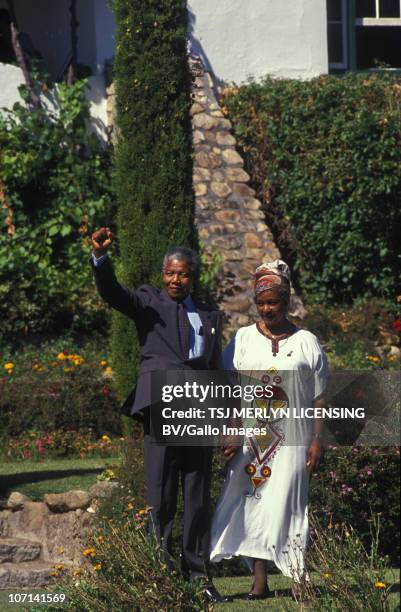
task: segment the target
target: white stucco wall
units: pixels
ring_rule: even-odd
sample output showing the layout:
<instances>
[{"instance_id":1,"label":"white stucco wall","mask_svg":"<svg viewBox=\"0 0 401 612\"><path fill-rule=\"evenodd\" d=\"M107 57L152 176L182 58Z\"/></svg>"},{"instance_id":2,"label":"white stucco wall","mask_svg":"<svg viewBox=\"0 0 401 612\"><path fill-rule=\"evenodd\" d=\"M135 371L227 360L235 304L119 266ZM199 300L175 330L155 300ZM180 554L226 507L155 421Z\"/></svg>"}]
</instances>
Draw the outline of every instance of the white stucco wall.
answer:
<instances>
[{"instance_id":1,"label":"white stucco wall","mask_svg":"<svg viewBox=\"0 0 401 612\"><path fill-rule=\"evenodd\" d=\"M24 84L24 79L21 70L17 67L12 65L0 63L0 109L5 108L12 108L15 102L22 102L18 89L20 85Z\"/></svg>"},{"instance_id":2,"label":"white stucco wall","mask_svg":"<svg viewBox=\"0 0 401 612\"><path fill-rule=\"evenodd\" d=\"M328 71L327 54L327 43L326 2L322 0L189 0L190 21L189 26L192 50L196 55L200 55L219 81L240 83L251 76L259 78L267 74L279 77L298 78L307 79Z\"/></svg>"}]
</instances>

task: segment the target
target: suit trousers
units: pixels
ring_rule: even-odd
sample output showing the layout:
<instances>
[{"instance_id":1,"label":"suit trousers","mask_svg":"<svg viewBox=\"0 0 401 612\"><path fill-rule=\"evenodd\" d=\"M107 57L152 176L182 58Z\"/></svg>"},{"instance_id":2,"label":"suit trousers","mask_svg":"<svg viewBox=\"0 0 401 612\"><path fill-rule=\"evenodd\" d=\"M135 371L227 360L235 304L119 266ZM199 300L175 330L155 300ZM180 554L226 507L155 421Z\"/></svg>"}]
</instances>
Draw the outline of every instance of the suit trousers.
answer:
<instances>
[{"instance_id":1,"label":"suit trousers","mask_svg":"<svg viewBox=\"0 0 401 612\"><path fill-rule=\"evenodd\" d=\"M168 560L171 564L172 550L172 533L180 482L182 487L184 509L182 547L182 569L184 576L191 579L208 575L208 567L210 536L210 493L212 458L213 449L209 447L169 446L159 445L145 426L144 447L147 488L147 500L152 509L151 514L155 531Z\"/></svg>"}]
</instances>

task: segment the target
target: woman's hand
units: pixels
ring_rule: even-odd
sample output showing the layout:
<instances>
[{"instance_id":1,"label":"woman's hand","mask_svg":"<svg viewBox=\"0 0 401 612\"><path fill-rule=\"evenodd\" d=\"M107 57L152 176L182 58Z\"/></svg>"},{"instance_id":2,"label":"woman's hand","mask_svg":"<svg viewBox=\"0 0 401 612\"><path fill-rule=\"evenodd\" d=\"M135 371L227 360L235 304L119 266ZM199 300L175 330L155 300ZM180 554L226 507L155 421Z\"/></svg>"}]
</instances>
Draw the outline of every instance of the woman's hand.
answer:
<instances>
[{"instance_id":1,"label":"woman's hand","mask_svg":"<svg viewBox=\"0 0 401 612\"><path fill-rule=\"evenodd\" d=\"M320 443L316 440L312 440L311 444L309 446L307 453L306 467L311 473L316 470L323 455L323 449Z\"/></svg>"},{"instance_id":2,"label":"woman's hand","mask_svg":"<svg viewBox=\"0 0 401 612\"><path fill-rule=\"evenodd\" d=\"M223 453L224 458L228 461L230 461L236 453L239 447L243 445L243 440L241 436L229 435L231 436L223 436L221 442L221 446Z\"/></svg>"},{"instance_id":3,"label":"woman's hand","mask_svg":"<svg viewBox=\"0 0 401 612\"><path fill-rule=\"evenodd\" d=\"M109 228L103 227L95 231L92 235L92 244L93 254L98 258L104 255L112 243L113 241L113 235Z\"/></svg>"}]
</instances>

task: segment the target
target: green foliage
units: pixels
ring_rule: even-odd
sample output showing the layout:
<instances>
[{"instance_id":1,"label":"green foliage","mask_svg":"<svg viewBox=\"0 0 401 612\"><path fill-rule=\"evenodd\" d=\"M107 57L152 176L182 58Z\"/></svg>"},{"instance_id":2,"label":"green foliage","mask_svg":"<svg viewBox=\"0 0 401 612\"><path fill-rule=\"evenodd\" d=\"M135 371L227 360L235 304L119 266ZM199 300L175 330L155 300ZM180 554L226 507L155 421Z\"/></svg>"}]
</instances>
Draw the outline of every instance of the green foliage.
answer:
<instances>
[{"instance_id":1,"label":"green foliage","mask_svg":"<svg viewBox=\"0 0 401 612\"><path fill-rule=\"evenodd\" d=\"M386 579L389 574L389 566L388 559L380 556L378 549L379 533L382 522L377 514L371 517L372 536L369 548L365 547L353 527L345 522L335 525L331 524L328 531L312 516L312 544L309 554L309 566L315 570L321 578L321 584L314 589L310 583L305 582L303 587L309 597L309 606L323 611L342 610L350 610L375 612L379 611L386 612L390 611L389 600L391 586Z\"/></svg>"},{"instance_id":2,"label":"green foliage","mask_svg":"<svg viewBox=\"0 0 401 612\"><path fill-rule=\"evenodd\" d=\"M54 326L74 325L78 329L83 329L90 322L99 324L105 320L104 310L100 309L94 290L88 263L89 249L86 236L89 228L97 227L110 211L110 182L107 151L103 151L96 137L88 130L89 105L85 97L86 82L78 81L73 85L60 84L52 90L53 105L30 109L19 103L0 117L0 212L3 228L0 234L0 314L2 321L1 335L8 338L16 334L45 331ZM22 88L22 96L26 98L26 91Z\"/></svg>"},{"instance_id":3,"label":"green foliage","mask_svg":"<svg viewBox=\"0 0 401 612\"><path fill-rule=\"evenodd\" d=\"M351 525L365 547L369 549L371 541L371 514L380 514L383 528L380 534L380 553L389 555L393 563L399 563L399 541L394 539L394 535L399 529L399 501L400 489L398 476L399 472L400 456L398 447L379 448L363 447L337 447L333 446L328 448L320 470L312 477L310 493L311 507L324 526L346 522Z\"/></svg>"},{"instance_id":4,"label":"green foliage","mask_svg":"<svg viewBox=\"0 0 401 612\"><path fill-rule=\"evenodd\" d=\"M50 342L41 342L40 346L26 344L22 350L3 349L0 362L0 431L3 436L16 438L25 432L40 432L52 434L56 431L74 430L73 438L77 436L76 430L91 429L93 440L107 433L120 433L119 405L111 388L111 372L104 355L101 339L92 339L92 343L81 343L77 345L69 336ZM60 446L71 452L73 445L68 446L66 439L58 441Z\"/></svg>"},{"instance_id":5,"label":"green foliage","mask_svg":"<svg viewBox=\"0 0 401 612\"><path fill-rule=\"evenodd\" d=\"M327 299L338 302L350 301L359 296L377 296L392 300L401 271L400 242L396 233L401 221L400 199L401 195L401 87L397 79L385 74L372 76L349 74L343 77L325 76L306 82L266 78L262 84L251 83L226 95L224 101L235 126L236 135L247 154L251 174L265 203L267 215L279 235L280 245L288 258L292 259L302 288L309 302Z\"/></svg>"},{"instance_id":6,"label":"green foliage","mask_svg":"<svg viewBox=\"0 0 401 612\"><path fill-rule=\"evenodd\" d=\"M118 208L118 233L121 262L120 277L127 286L135 287L144 282L159 284L162 257L167 248L175 244L192 245L195 239L192 233L193 209L189 81L186 53L187 10L185 0L113 0L113 6L116 18L116 55L114 67L117 98L117 127L118 139L115 157L115 185ZM133 323L117 314L113 319L112 332L112 347L119 391L123 397L132 387L136 366L137 344Z\"/></svg>"}]
</instances>

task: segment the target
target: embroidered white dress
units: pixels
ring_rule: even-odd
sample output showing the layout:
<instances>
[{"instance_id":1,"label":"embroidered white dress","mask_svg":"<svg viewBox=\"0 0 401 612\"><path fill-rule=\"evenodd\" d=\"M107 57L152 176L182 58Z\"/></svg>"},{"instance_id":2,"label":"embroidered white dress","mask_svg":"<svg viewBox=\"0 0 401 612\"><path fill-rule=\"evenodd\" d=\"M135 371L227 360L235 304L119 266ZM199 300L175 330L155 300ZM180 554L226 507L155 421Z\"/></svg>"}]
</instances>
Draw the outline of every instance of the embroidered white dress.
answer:
<instances>
[{"instance_id":1,"label":"embroidered white dress","mask_svg":"<svg viewBox=\"0 0 401 612\"><path fill-rule=\"evenodd\" d=\"M240 372L242 383L273 385L274 397L256 401L256 406L263 408L263 417L269 411L269 417L245 422L244 426L267 428L267 435L247 438L228 465L226 478L213 518L211 536L211 562L240 555L244 556L251 569L254 558L272 560L284 575L298 579L304 572L304 554L308 539L308 501L309 473L305 467L307 452L313 430L313 418L293 418L294 413L302 417L301 408L312 408L313 400L323 394L327 378L327 363L322 349L316 337L308 331L299 329L288 338L280 341L278 353L273 357L271 341L261 334L255 324L240 329L225 351L225 365ZM288 413L291 418L279 418Z\"/></svg>"}]
</instances>

